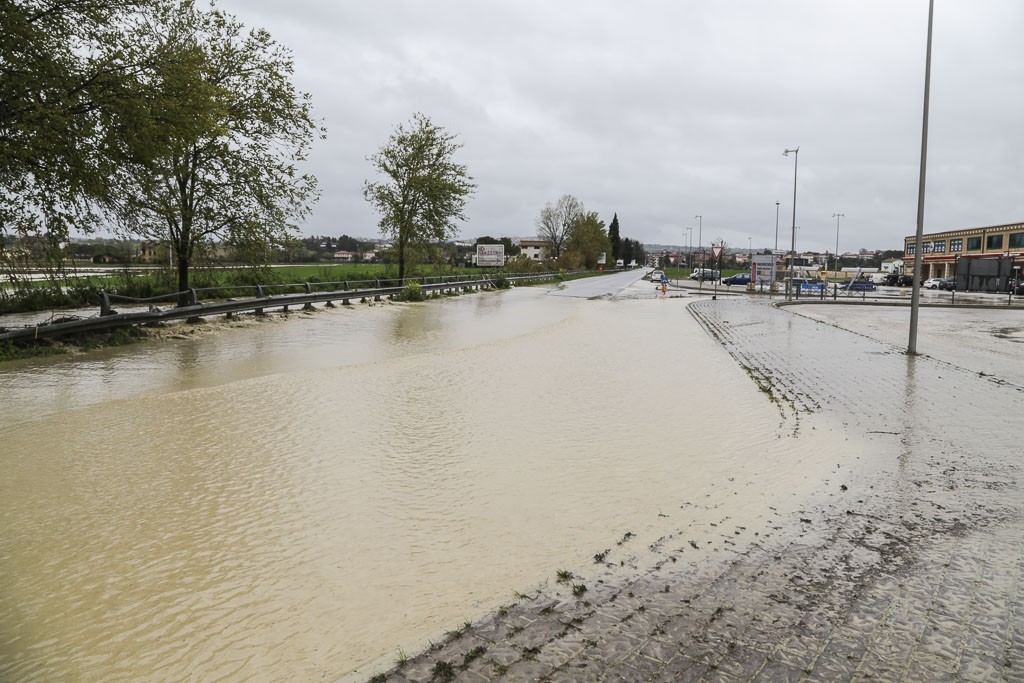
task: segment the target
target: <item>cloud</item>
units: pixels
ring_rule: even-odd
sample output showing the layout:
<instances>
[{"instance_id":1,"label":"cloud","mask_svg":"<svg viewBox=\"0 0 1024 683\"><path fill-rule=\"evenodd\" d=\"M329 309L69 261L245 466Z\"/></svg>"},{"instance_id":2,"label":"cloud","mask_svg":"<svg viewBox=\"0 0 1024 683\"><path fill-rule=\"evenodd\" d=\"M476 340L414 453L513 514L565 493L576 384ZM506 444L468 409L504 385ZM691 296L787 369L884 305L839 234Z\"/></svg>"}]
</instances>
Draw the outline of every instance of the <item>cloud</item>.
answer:
<instances>
[{"instance_id":1,"label":"cloud","mask_svg":"<svg viewBox=\"0 0 1024 683\"><path fill-rule=\"evenodd\" d=\"M776 199L784 220L792 212L793 158L781 157L782 149L800 146L797 201L798 249L835 249L835 212L844 212L840 249L901 248L903 235L913 233L916 216L927 4L874 0L850 4L804 0L710 2L541 2L530 0L340 3L294 0L288 3L231 0L219 4L250 26L262 26L294 52L298 86L309 92L329 131L308 162L322 184L322 199L302 230L308 234L376 235L376 218L360 193L371 172L367 159L398 125L419 110L456 135L464 146L459 155L480 187L468 207L464 235L530 235L542 206L569 192L607 220L617 211L624 235L650 243L681 244L695 214L703 214L704 240L721 237L732 244L774 245ZM1024 99L1024 62L1017 33L1024 17L1024 6L1010 0L982 0L968 4L938 3L935 22L926 227L935 230L1024 220L1024 197L1018 188L1024 165L1024 130L1018 122Z\"/></svg>"}]
</instances>

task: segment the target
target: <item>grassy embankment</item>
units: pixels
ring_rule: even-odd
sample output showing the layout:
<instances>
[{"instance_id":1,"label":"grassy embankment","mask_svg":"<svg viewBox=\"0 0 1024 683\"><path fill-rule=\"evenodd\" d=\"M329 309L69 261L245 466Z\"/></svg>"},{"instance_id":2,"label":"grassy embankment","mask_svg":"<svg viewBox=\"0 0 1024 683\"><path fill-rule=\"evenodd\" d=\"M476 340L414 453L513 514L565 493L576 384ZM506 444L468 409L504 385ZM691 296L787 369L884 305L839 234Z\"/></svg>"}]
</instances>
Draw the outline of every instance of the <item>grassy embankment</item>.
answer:
<instances>
[{"instance_id":1,"label":"grassy embankment","mask_svg":"<svg viewBox=\"0 0 1024 683\"><path fill-rule=\"evenodd\" d=\"M176 291L174 274L166 270L134 271L110 266L108 275L94 274L68 277L56 282L23 282L14 290L0 290L0 313L55 310L99 305L101 291L121 296L143 299L169 295ZM280 287L276 292L291 291L285 286L309 283L316 291L318 282L322 289L334 289L339 286L335 283L397 279L397 268L373 264L307 264L258 269L237 268L197 269L192 274L192 286L198 289L213 289L202 294L204 300L231 297L251 296L255 291L243 291L259 284L269 288ZM0 362L13 359L67 353L69 344L40 340L26 344L0 342ZM107 333L91 334L71 341L70 348L84 350L132 343L143 337L137 330L126 328ZM434 277L444 275L479 275L488 271L478 268L431 269L416 273L416 277ZM600 274L593 272L558 276L559 281Z\"/></svg>"}]
</instances>

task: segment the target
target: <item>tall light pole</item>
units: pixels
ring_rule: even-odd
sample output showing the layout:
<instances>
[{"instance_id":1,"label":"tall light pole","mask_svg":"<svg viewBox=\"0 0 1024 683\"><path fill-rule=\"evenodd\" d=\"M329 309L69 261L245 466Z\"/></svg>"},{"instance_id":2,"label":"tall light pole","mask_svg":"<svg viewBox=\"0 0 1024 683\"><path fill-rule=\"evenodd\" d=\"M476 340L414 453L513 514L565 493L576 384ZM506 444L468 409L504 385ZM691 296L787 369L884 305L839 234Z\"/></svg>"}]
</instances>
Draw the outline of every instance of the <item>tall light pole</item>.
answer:
<instances>
[{"instance_id":1,"label":"tall light pole","mask_svg":"<svg viewBox=\"0 0 1024 683\"><path fill-rule=\"evenodd\" d=\"M774 246L775 251L778 251L778 240L779 218L779 212L780 202L777 200L775 204L777 209L776 225L775 236L775 248Z\"/></svg>"},{"instance_id":2,"label":"tall light pole","mask_svg":"<svg viewBox=\"0 0 1024 683\"><path fill-rule=\"evenodd\" d=\"M698 233L698 250L702 250L702 215L694 215L699 220ZM701 267L704 267L703 258Z\"/></svg>"},{"instance_id":3,"label":"tall light pole","mask_svg":"<svg viewBox=\"0 0 1024 683\"><path fill-rule=\"evenodd\" d=\"M787 289L787 299L792 297L795 257L795 232L796 228L795 224L796 206L797 180L798 157L799 147L793 149L786 149L783 153L784 156L789 156L790 152L794 154L794 184L793 197L792 220L792 230L790 260L789 277L789 286Z\"/></svg>"},{"instance_id":4,"label":"tall light pole","mask_svg":"<svg viewBox=\"0 0 1024 683\"><path fill-rule=\"evenodd\" d=\"M929 0L929 6L926 51L926 62L924 92L922 134L916 233L910 324L908 347L908 355L913 356L917 354L917 336L920 290L920 275L922 263L923 231L928 127L932 36L933 12L934 0Z\"/></svg>"},{"instance_id":5,"label":"tall light pole","mask_svg":"<svg viewBox=\"0 0 1024 683\"><path fill-rule=\"evenodd\" d=\"M688 268L692 266L692 227L687 227L688 236L687 241L687 258Z\"/></svg>"},{"instance_id":6,"label":"tall light pole","mask_svg":"<svg viewBox=\"0 0 1024 683\"><path fill-rule=\"evenodd\" d=\"M841 217L845 217L845 213L834 213L833 216L836 220L837 225L836 238L836 254L835 252L836 259L835 276L838 280L839 262L839 254L838 250L839 246L839 223Z\"/></svg>"},{"instance_id":7,"label":"tall light pole","mask_svg":"<svg viewBox=\"0 0 1024 683\"><path fill-rule=\"evenodd\" d=\"M698 289L702 289L704 277L703 269L706 267L706 259L704 258L704 254L702 246L702 215L695 215L699 222L698 229L698 250L700 250L702 254L701 263L701 275L698 279Z\"/></svg>"}]
</instances>

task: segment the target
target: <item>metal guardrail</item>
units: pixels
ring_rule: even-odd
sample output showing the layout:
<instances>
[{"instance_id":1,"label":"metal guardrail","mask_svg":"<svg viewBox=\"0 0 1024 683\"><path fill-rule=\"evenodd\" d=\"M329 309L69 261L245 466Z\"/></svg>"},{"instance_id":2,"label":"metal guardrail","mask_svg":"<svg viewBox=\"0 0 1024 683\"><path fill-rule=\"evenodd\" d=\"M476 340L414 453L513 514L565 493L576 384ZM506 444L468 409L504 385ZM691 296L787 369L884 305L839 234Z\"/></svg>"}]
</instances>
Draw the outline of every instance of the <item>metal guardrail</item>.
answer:
<instances>
[{"instance_id":1,"label":"metal guardrail","mask_svg":"<svg viewBox=\"0 0 1024 683\"><path fill-rule=\"evenodd\" d=\"M363 302L371 298L378 301L383 297L393 298L403 292L407 283L416 282L427 292L459 289L466 291L493 286L498 277L491 275L474 276L442 276L388 280L384 279L322 283L300 283L280 285L198 288L172 294L143 299L117 296L103 291L99 316L90 318L37 325L0 332L0 340L20 341L110 330L122 327L184 319L193 320L207 316L226 315L248 311L262 314L265 309L279 308L285 311L294 306L301 306L308 311L316 303L331 303L338 301L347 306L354 298ZM213 291L222 292L234 289L250 290L256 295L252 298L223 300L206 303L199 302L200 293ZM540 281L554 279L556 272L501 277L512 282ZM149 310L119 314L112 306L117 302L149 305ZM188 305L162 309L152 304L164 301L177 302L183 294ZM267 294L268 290L299 287L305 291L293 294ZM314 287L340 285L345 288L326 291L314 291ZM349 285L372 283L377 286L357 287ZM391 281L400 284L383 286Z\"/></svg>"}]
</instances>

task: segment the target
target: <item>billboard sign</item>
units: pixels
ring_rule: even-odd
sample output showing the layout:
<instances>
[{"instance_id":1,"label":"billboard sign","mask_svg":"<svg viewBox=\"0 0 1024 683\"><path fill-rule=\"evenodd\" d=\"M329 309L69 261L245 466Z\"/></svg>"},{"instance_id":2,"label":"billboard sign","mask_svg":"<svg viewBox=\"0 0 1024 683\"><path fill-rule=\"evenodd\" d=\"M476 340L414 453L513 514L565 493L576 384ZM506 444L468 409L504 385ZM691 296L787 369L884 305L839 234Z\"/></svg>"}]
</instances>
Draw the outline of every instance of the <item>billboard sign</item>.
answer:
<instances>
[{"instance_id":1,"label":"billboard sign","mask_svg":"<svg viewBox=\"0 0 1024 683\"><path fill-rule=\"evenodd\" d=\"M484 267L501 267L505 265L504 252L504 244L478 244L476 247L476 265Z\"/></svg>"},{"instance_id":2,"label":"billboard sign","mask_svg":"<svg viewBox=\"0 0 1024 683\"><path fill-rule=\"evenodd\" d=\"M775 282L776 266L777 258L774 254L770 255L759 254L753 257L752 274L752 279L755 284L760 285L770 285Z\"/></svg>"}]
</instances>

